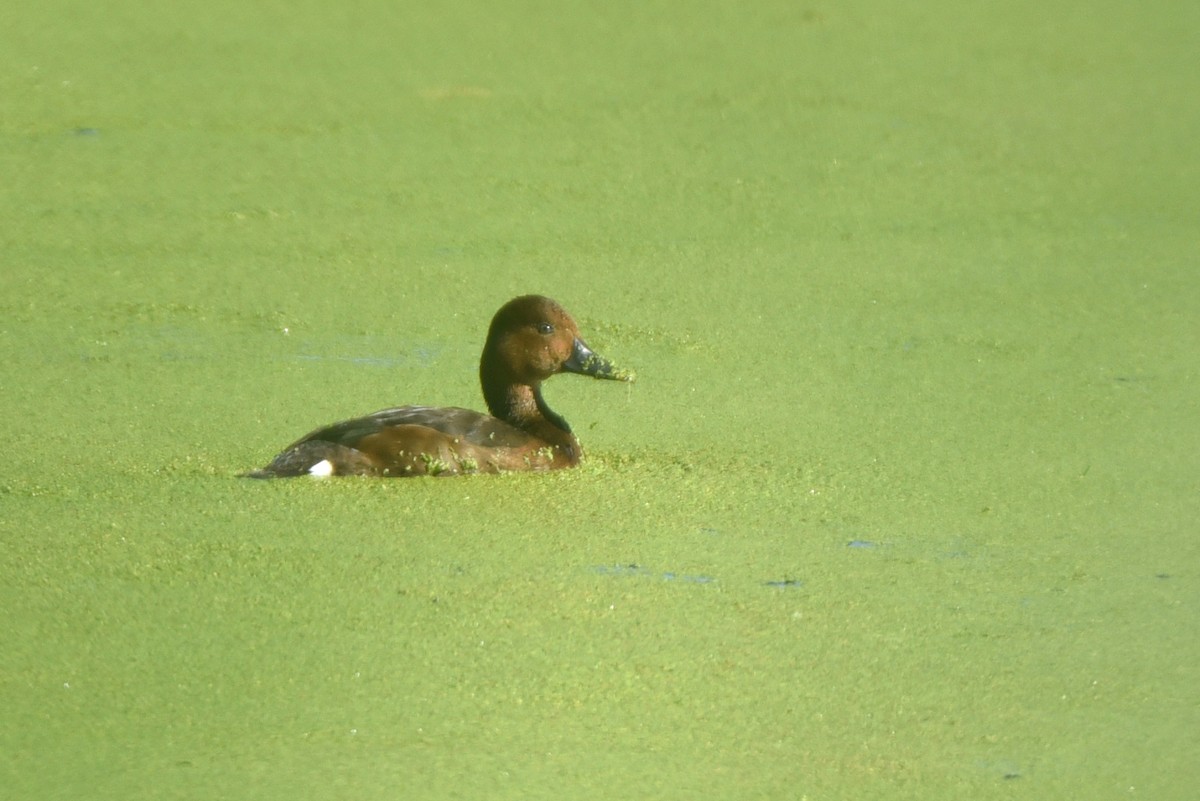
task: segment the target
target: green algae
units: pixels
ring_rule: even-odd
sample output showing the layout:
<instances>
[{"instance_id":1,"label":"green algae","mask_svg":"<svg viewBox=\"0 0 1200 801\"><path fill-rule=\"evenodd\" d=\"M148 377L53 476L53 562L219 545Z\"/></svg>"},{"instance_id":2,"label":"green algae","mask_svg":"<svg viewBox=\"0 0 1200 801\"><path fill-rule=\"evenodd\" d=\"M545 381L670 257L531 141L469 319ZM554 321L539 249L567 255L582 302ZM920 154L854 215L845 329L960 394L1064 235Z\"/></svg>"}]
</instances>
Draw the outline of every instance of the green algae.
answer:
<instances>
[{"instance_id":1,"label":"green algae","mask_svg":"<svg viewBox=\"0 0 1200 801\"><path fill-rule=\"evenodd\" d=\"M342 8L175 4L170 13L55 2L6 12L0 46L0 377L6 459L0 471L0 599L6 612L0 656L0 782L14 797L831 798L1190 797L1197 779L1197 471L1196 97L1193 11L1106 3L812 7L718 3L552 7L468 4L418 11L367 2ZM636 386L554 377L544 392L580 436L589 459L575 471L430 479L247 482L234 477L314 426L402 402L481 407L475 369L488 319L503 300L532 291L561 300L596 351L639 370Z\"/></svg>"},{"instance_id":2,"label":"green algae","mask_svg":"<svg viewBox=\"0 0 1200 801\"><path fill-rule=\"evenodd\" d=\"M427 453L422 453L417 456L424 464L426 474L430 476L438 476L451 470L451 465L443 459Z\"/></svg>"}]
</instances>

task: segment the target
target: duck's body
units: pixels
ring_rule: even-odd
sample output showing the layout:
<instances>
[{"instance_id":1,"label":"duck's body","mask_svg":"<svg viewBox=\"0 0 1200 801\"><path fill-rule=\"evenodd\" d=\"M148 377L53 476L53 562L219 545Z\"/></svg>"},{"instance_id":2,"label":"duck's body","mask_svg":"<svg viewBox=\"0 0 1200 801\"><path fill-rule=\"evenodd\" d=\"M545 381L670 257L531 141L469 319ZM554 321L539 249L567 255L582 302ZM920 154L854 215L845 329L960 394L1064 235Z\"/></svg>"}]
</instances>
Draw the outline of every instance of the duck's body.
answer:
<instances>
[{"instance_id":1,"label":"duck's body","mask_svg":"<svg viewBox=\"0 0 1200 801\"><path fill-rule=\"evenodd\" d=\"M572 318L555 301L535 295L518 297L503 306L493 318L480 362L480 380L491 416L456 407L401 406L318 429L289 446L264 468L245 475L257 478L289 477L303 475L364 475L394 477L559 469L578 465L582 455L580 444L565 421L545 404L539 387L542 381L558 372L574 372L601 378L632 380L632 374L619 371L585 345Z\"/></svg>"}]
</instances>

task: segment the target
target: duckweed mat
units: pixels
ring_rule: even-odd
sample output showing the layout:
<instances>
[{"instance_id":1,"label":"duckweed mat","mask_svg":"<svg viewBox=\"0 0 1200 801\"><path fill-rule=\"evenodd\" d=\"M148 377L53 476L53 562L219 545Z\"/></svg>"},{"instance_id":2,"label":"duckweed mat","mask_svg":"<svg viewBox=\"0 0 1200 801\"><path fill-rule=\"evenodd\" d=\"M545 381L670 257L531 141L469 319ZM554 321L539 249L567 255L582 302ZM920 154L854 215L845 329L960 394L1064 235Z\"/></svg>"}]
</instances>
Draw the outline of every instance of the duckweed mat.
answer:
<instances>
[{"instance_id":1,"label":"duckweed mat","mask_svg":"<svg viewBox=\"0 0 1200 801\"><path fill-rule=\"evenodd\" d=\"M0 538L0 785L12 799L917 799L1192 798L1200 778L1200 545L1197 281L1200 113L1195 8L1113 2L958 4L632 3L175 3L166 8L53 0L0 11ZM482 408L474 372L490 314L510 296L550 294L575 315L590 345L640 376L633 386L556 376L545 395L578 432L590 458L575 472L439 480L249 482L235 477L315 426L404 402Z\"/></svg>"}]
</instances>

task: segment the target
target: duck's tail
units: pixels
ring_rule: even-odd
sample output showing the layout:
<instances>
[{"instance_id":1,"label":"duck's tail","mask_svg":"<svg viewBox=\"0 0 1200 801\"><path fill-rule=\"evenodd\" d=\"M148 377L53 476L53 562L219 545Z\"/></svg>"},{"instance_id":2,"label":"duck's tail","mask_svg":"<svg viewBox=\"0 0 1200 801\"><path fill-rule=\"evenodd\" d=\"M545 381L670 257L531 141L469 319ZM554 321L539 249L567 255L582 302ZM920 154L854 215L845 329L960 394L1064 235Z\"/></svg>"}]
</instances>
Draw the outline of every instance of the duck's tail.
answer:
<instances>
[{"instance_id":1,"label":"duck's tail","mask_svg":"<svg viewBox=\"0 0 1200 801\"><path fill-rule=\"evenodd\" d=\"M278 455L272 462L260 469L242 473L239 477L262 479L297 477L307 475L316 477L378 474L378 468L360 451L340 444L317 440L300 443Z\"/></svg>"}]
</instances>

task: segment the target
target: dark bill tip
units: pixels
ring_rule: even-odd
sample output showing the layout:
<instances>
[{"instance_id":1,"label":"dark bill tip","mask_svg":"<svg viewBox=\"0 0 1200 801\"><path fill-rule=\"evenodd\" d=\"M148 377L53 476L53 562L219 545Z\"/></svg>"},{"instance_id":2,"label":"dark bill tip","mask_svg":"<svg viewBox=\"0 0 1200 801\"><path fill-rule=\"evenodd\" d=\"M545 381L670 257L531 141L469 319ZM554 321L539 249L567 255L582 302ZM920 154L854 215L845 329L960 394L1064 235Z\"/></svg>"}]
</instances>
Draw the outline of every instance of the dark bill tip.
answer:
<instances>
[{"instance_id":1,"label":"dark bill tip","mask_svg":"<svg viewBox=\"0 0 1200 801\"><path fill-rule=\"evenodd\" d=\"M615 367L610 361L594 353L581 339L575 338L571 355L563 365L563 371L592 376L592 377L633 382L637 375L632 371Z\"/></svg>"}]
</instances>

